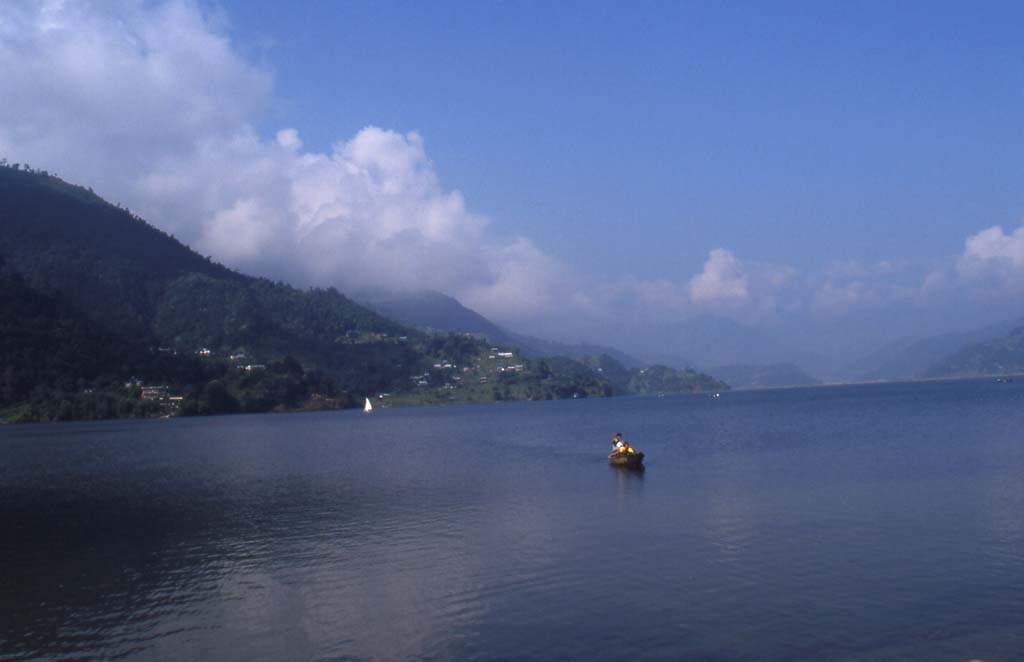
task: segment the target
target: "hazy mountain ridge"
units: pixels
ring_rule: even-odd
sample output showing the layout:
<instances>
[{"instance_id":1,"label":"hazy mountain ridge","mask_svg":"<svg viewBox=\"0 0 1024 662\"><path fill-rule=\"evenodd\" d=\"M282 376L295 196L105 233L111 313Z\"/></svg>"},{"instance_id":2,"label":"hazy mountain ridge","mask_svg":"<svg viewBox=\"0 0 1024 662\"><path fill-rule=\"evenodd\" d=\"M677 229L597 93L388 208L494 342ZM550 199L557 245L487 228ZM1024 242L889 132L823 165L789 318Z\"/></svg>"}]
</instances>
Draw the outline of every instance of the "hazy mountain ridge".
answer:
<instances>
[{"instance_id":1,"label":"hazy mountain ridge","mask_svg":"<svg viewBox=\"0 0 1024 662\"><path fill-rule=\"evenodd\" d=\"M934 375L939 365L968 346L997 338L1024 324L1023 319L1005 321L968 331L943 334L922 338L906 338L898 340L846 366L844 372L855 379L866 381L921 378Z\"/></svg>"},{"instance_id":2,"label":"hazy mountain ridge","mask_svg":"<svg viewBox=\"0 0 1024 662\"><path fill-rule=\"evenodd\" d=\"M482 336L494 344L518 347L524 356L531 358L562 356L579 360L585 357L606 354L628 367L643 367L646 363L616 348L584 343L571 344L548 340L507 330L467 307L453 297L434 291L425 290L415 292L393 293L368 293L356 297L369 307L384 315L408 325L429 332L442 332L469 333Z\"/></svg>"},{"instance_id":3,"label":"hazy mountain ridge","mask_svg":"<svg viewBox=\"0 0 1024 662\"><path fill-rule=\"evenodd\" d=\"M711 391L715 392L729 390L729 385L709 375L690 369L679 370L661 365L655 365L645 368L632 370L629 385L630 391L637 394L660 394L706 392Z\"/></svg>"},{"instance_id":4,"label":"hazy mountain ridge","mask_svg":"<svg viewBox=\"0 0 1024 662\"><path fill-rule=\"evenodd\" d=\"M724 381L734 388L760 388L821 385L822 381L812 376L794 364L790 363L778 363L766 365L730 365L711 368L707 372Z\"/></svg>"},{"instance_id":5,"label":"hazy mountain ridge","mask_svg":"<svg viewBox=\"0 0 1024 662\"><path fill-rule=\"evenodd\" d=\"M669 327L668 332L673 340L665 345L652 347L640 355L645 361L710 371L712 366L737 365L768 365L782 363L791 363L808 366L830 366L832 362L819 355L778 328L752 328L729 318L709 315L702 315L681 321Z\"/></svg>"},{"instance_id":6,"label":"hazy mountain ridge","mask_svg":"<svg viewBox=\"0 0 1024 662\"><path fill-rule=\"evenodd\" d=\"M595 356L585 357L582 362L598 373L611 384L616 391L641 395L648 394L671 394L730 390L729 385L713 376L690 369L679 369L662 365L656 365L639 368L628 368L609 355L603 354Z\"/></svg>"},{"instance_id":7,"label":"hazy mountain ridge","mask_svg":"<svg viewBox=\"0 0 1024 662\"><path fill-rule=\"evenodd\" d=\"M688 365L681 366L649 365L625 353L613 348L587 344L570 345L507 331L462 304L452 297L437 292L423 291L410 293L379 293L362 297L371 306L382 313L426 331L454 332L479 334L494 343L517 346L525 356L540 360L549 367L556 367L565 374L575 374L579 379L595 375L609 383L613 394L687 393L709 390L719 391L728 390L729 385L711 376L697 371ZM579 372L582 367L588 372Z\"/></svg>"},{"instance_id":8,"label":"hazy mountain ridge","mask_svg":"<svg viewBox=\"0 0 1024 662\"><path fill-rule=\"evenodd\" d=\"M1016 327L1006 334L986 341L970 344L935 364L928 370L927 377L962 377L991 376L1024 373L1024 325Z\"/></svg>"},{"instance_id":9,"label":"hazy mountain ridge","mask_svg":"<svg viewBox=\"0 0 1024 662\"><path fill-rule=\"evenodd\" d=\"M429 332L447 332L478 334L494 343L508 345L515 344L505 331L483 316L464 306L453 297L432 290L422 290L414 292L382 292L357 295L356 299L371 309L383 315L407 325Z\"/></svg>"}]
</instances>

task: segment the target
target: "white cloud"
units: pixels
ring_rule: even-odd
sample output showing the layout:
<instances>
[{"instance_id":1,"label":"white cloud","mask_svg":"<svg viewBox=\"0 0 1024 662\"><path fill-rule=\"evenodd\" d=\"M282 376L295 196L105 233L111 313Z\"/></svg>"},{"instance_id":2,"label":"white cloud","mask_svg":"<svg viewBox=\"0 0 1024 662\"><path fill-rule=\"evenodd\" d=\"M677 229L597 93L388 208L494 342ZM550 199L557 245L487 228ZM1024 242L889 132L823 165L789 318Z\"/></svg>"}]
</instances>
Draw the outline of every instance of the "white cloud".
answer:
<instances>
[{"instance_id":1,"label":"white cloud","mask_svg":"<svg viewBox=\"0 0 1024 662\"><path fill-rule=\"evenodd\" d=\"M957 260L955 274L960 288L966 290L972 299L989 303L997 300L1012 305L1024 294L1024 225L1009 233L1005 232L1001 226L996 225L969 236L965 239L963 251Z\"/></svg>"},{"instance_id":2,"label":"white cloud","mask_svg":"<svg viewBox=\"0 0 1024 662\"><path fill-rule=\"evenodd\" d=\"M273 76L241 58L213 19L192 2L147 3L126 1L107 3L4 3L0 12L0 152L2 156L56 172L73 181L89 185L205 253L243 271L288 279L299 284L335 285L344 290L363 288L433 288L464 296L486 312L506 317L526 314L552 304L551 282L564 279L559 263L524 238L499 239L482 216L470 212L460 192L443 189L420 135L367 127L348 140L340 140L329 154L305 150L296 128L282 128L270 142L262 139L251 125L270 98Z\"/></svg>"},{"instance_id":3,"label":"white cloud","mask_svg":"<svg viewBox=\"0 0 1024 662\"><path fill-rule=\"evenodd\" d=\"M301 149L303 145L296 129L292 128L278 130L276 139L279 146L289 151L295 152Z\"/></svg>"},{"instance_id":4,"label":"white cloud","mask_svg":"<svg viewBox=\"0 0 1024 662\"><path fill-rule=\"evenodd\" d=\"M477 310L491 310L496 318L517 318L522 319L550 313L564 301L568 304L573 298L563 284L569 279L563 264L541 252L527 240L519 239L513 243L496 251L488 251L488 257L494 266L492 276L484 283L465 289L461 297L467 305ZM583 301L578 301L571 307L575 308Z\"/></svg>"},{"instance_id":5,"label":"white cloud","mask_svg":"<svg viewBox=\"0 0 1024 662\"><path fill-rule=\"evenodd\" d=\"M814 290L813 301L814 307L819 311L838 312L846 312L851 308L865 302L865 298L873 298L873 294L863 281L855 280L839 283L828 279Z\"/></svg>"},{"instance_id":6,"label":"white cloud","mask_svg":"<svg viewBox=\"0 0 1024 662\"><path fill-rule=\"evenodd\" d=\"M965 242L964 260L989 261L993 260L1006 261L1016 268L1024 268L1024 226L1018 228L1011 234L1004 233L1002 227L997 225L982 231L968 238Z\"/></svg>"},{"instance_id":7,"label":"white cloud","mask_svg":"<svg viewBox=\"0 0 1024 662\"><path fill-rule=\"evenodd\" d=\"M691 279L689 285L690 296L695 303L733 303L746 301L750 295L748 288L748 279L741 263L730 251L720 248L711 250L702 272Z\"/></svg>"},{"instance_id":8,"label":"white cloud","mask_svg":"<svg viewBox=\"0 0 1024 662\"><path fill-rule=\"evenodd\" d=\"M866 263L856 260L846 260L829 263L821 273L809 274L803 281L808 303L808 310L816 314L843 318L858 314L868 309L897 305L919 304L925 300L922 294L926 284L933 289L940 283L938 275L928 278L910 263L904 260L884 260L871 263Z\"/></svg>"},{"instance_id":9,"label":"white cloud","mask_svg":"<svg viewBox=\"0 0 1024 662\"><path fill-rule=\"evenodd\" d=\"M988 294L998 293L1015 293L1024 290L1024 224L1010 234L1005 233L1000 225L995 225L967 238L964 243L964 251L956 262L956 270L959 275L973 285L979 285L988 290Z\"/></svg>"},{"instance_id":10,"label":"white cloud","mask_svg":"<svg viewBox=\"0 0 1024 662\"><path fill-rule=\"evenodd\" d=\"M833 264L819 273L799 274L792 267L743 260L725 247L712 249L700 271L688 279L642 278L627 274L587 279L524 237L506 236L470 207L460 192L444 187L421 135L370 126L322 151L306 148L296 127L283 127L268 139L253 128L273 95L273 74L241 57L217 20L191 1L159 3L112 0L105 2L2 2L0 15L0 157L50 170L124 205L200 251L243 271L285 279L298 284L334 285L345 291L362 288L435 289L452 294L484 314L514 326L522 321L616 341L628 326L637 332L703 313L727 315L752 324L817 311L838 317L892 304L947 305L965 282L1006 293L1024 291L1024 226L1007 235L998 225L969 237L954 270L951 263L924 274L901 262Z\"/></svg>"},{"instance_id":11,"label":"white cloud","mask_svg":"<svg viewBox=\"0 0 1024 662\"><path fill-rule=\"evenodd\" d=\"M265 246L274 240L274 229L268 219L273 218L273 213L262 207L258 200L248 198L239 200L229 209L218 211L206 225L203 243L224 260L234 263L259 257L263 252Z\"/></svg>"},{"instance_id":12,"label":"white cloud","mask_svg":"<svg viewBox=\"0 0 1024 662\"><path fill-rule=\"evenodd\" d=\"M95 3L57 2L7 2L0 4L0 72L0 147L7 156L54 168L74 178L129 178L150 168L154 160L176 157L191 150L195 138L235 131L264 103L271 89L271 75L247 63L234 52L228 39L212 28L211 20L190 3L174 2L155 6L128 1Z\"/></svg>"},{"instance_id":13,"label":"white cloud","mask_svg":"<svg viewBox=\"0 0 1024 662\"><path fill-rule=\"evenodd\" d=\"M573 329L608 325L617 315L645 321L673 319L713 307L740 313L745 308L774 307L773 293L794 277L788 268L755 268L754 277L729 250L713 249L701 273L684 283L622 275L615 282L585 279L523 237L500 237L485 217L470 211L460 191L445 189L418 132L402 133L371 126L336 143L328 153L306 149L297 128L283 127L267 141L252 126L272 94L272 74L242 59L214 19L193 3L181 1L155 5L127 0L96 7L82 3L0 4L0 68L12 74L0 77L0 155L52 170L128 207L198 250L243 271L280 278L299 284L333 285L347 291L369 288L435 289L451 293L484 314L506 322L549 320Z\"/></svg>"}]
</instances>

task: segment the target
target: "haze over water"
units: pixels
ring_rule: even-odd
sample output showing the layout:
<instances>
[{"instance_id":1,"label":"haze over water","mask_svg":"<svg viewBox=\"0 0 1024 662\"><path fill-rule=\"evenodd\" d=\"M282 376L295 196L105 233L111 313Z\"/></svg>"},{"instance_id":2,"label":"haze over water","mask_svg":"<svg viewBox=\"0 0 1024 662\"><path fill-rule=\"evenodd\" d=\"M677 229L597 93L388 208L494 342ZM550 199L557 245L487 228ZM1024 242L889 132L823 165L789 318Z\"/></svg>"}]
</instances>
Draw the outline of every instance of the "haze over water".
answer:
<instances>
[{"instance_id":1,"label":"haze over water","mask_svg":"<svg viewBox=\"0 0 1024 662\"><path fill-rule=\"evenodd\" d=\"M929 660L1010 660L1020 655L1024 633L1024 385L978 381L805 389L662 398L630 398L332 413L0 427L0 559L0 660L59 659L376 660L460 659ZM608 439L618 430L648 454L648 471L634 474L606 466Z\"/></svg>"}]
</instances>

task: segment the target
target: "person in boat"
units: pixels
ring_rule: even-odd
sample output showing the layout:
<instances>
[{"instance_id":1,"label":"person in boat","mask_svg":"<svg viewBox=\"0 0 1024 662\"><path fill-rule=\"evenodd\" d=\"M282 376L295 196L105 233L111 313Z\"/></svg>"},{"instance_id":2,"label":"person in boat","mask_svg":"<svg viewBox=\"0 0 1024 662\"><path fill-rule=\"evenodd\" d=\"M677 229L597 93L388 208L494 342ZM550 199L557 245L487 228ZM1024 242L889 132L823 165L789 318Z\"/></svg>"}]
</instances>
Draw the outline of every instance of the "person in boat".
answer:
<instances>
[{"instance_id":1,"label":"person in boat","mask_svg":"<svg viewBox=\"0 0 1024 662\"><path fill-rule=\"evenodd\" d=\"M636 452L625 439L624 441L621 433L616 433L612 440L613 454L632 454Z\"/></svg>"}]
</instances>

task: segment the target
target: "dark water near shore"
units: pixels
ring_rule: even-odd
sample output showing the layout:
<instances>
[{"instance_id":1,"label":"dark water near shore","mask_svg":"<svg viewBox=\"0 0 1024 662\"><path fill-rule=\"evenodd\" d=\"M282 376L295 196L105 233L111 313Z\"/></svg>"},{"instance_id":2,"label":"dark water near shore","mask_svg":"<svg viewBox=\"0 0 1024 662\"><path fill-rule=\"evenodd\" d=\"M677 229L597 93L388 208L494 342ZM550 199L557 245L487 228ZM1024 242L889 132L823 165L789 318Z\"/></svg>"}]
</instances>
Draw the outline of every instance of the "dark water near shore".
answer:
<instances>
[{"instance_id":1,"label":"dark water near shore","mask_svg":"<svg viewBox=\"0 0 1024 662\"><path fill-rule=\"evenodd\" d=\"M620 659L908 661L1024 660L1024 384L980 381L729 393L720 397L633 398L292 415L243 416L205 419L0 427L0 659L281 660ZM648 453L648 470L640 475L608 467L603 455L615 430Z\"/></svg>"}]
</instances>

